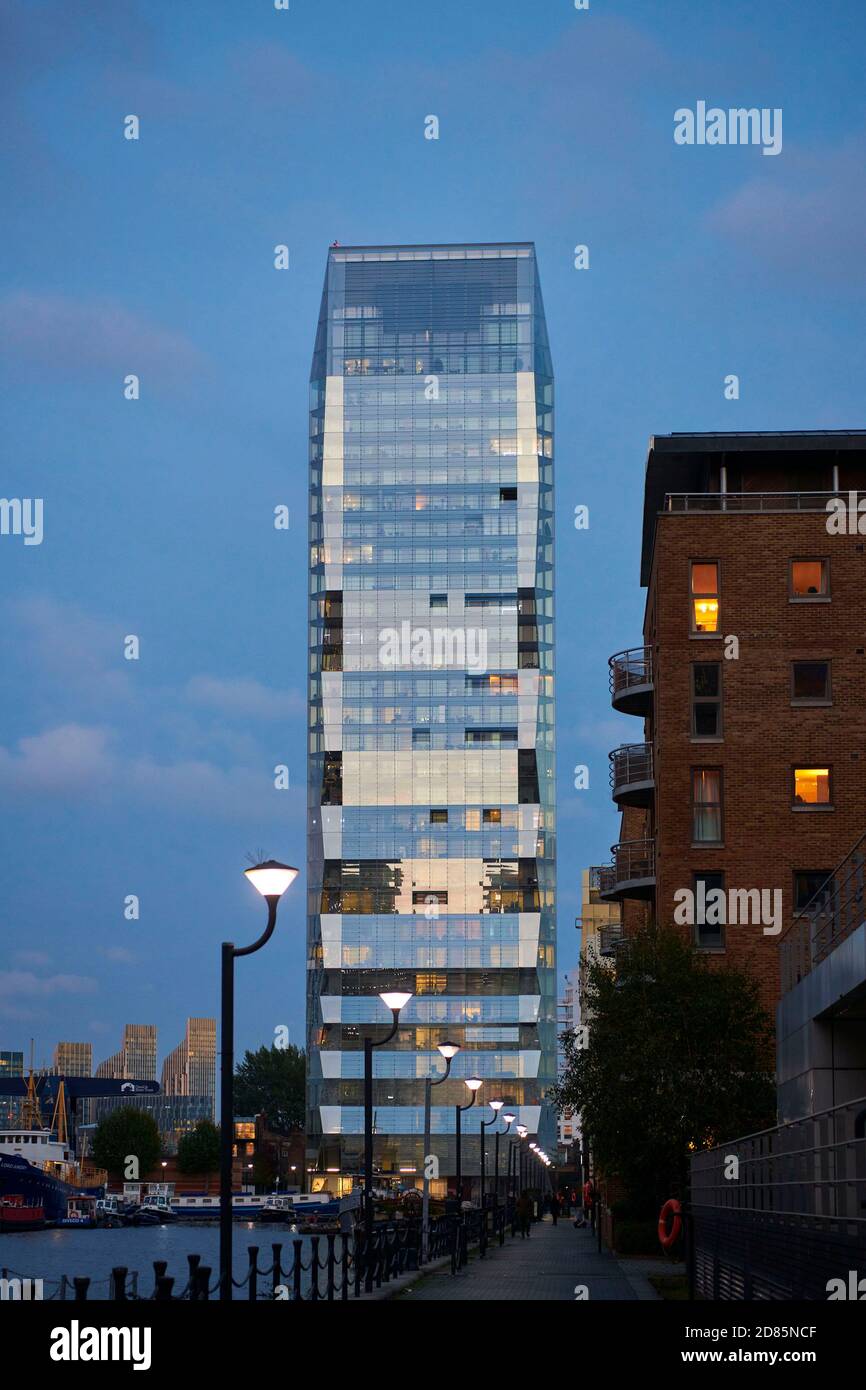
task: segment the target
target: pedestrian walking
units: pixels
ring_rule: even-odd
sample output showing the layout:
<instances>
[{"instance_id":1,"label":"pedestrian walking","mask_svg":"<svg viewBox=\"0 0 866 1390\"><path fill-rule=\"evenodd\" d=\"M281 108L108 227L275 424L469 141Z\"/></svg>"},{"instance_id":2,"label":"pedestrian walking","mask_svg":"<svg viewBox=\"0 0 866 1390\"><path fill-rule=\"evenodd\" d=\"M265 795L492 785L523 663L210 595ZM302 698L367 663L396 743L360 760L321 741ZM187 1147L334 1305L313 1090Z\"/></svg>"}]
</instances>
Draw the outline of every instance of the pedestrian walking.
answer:
<instances>
[{"instance_id":1,"label":"pedestrian walking","mask_svg":"<svg viewBox=\"0 0 866 1390\"><path fill-rule=\"evenodd\" d=\"M516 1209L518 1225L522 1239L529 1238L532 1212L532 1204L528 1192L524 1189L521 1193L516 1205Z\"/></svg>"},{"instance_id":2,"label":"pedestrian walking","mask_svg":"<svg viewBox=\"0 0 866 1390\"><path fill-rule=\"evenodd\" d=\"M548 1204L554 1226L556 1226L560 1212L560 1203L558 1194L551 1192L549 1199Z\"/></svg>"}]
</instances>

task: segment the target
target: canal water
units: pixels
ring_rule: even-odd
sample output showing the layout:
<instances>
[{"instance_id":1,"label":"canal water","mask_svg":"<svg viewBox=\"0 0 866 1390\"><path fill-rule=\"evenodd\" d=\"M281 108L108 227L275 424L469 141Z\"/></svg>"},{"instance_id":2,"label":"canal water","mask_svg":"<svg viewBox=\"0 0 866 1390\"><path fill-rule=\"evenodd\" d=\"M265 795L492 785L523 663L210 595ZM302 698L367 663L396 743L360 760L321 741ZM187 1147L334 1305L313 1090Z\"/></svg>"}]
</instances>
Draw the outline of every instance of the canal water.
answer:
<instances>
[{"instance_id":1,"label":"canal water","mask_svg":"<svg viewBox=\"0 0 866 1390\"><path fill-rule=\"evenodd\" d=\"M72 1277L87 1276L91 1281L88 1298L105 1299L109 1296L109 1278L112 1267L123 1265L138 1274L138 1295L149 1298L154 1288L153 1261L167 1261L166 1274L175 1278L174 1293L179 1293L188 1283L187 1254L200 1254L202 1265L211 1266L211 1288L218 1276L219 1225L181 1221L165 1226L49 1230L0 1235L0 1269L10 1276L44 1280L44 1298L55 1295L62 1275L66 1274L70 1283L66 1298L73 1297ZM269 1269L272 1263L271 1243L281 1242L282 1281L292 1290L291 1276L286 1272L292 1265L294 1236L286 1225L236 1220L233 1224L233 1273L236 1280L245 1278L249 1267L248 1247L259 1246L258 1269ZM302 1257L305 1264L310 1262L311 1250L309 1236L303 1239ZM260 1294L270 1290L270 1276L260 1277L258 1283ZM302 1290L305 1294L310 1288L310 1273L303 1274ZM247 1287L233 1290L235 1299L246 1299ZM327 1247L323 1238L319 1252L321 1261L326 1259ZM325 1273L320 1274L320 1288L325 1292ZM127 1289L136 1287L128 1278Z\"/></svg>"}]
</instances>

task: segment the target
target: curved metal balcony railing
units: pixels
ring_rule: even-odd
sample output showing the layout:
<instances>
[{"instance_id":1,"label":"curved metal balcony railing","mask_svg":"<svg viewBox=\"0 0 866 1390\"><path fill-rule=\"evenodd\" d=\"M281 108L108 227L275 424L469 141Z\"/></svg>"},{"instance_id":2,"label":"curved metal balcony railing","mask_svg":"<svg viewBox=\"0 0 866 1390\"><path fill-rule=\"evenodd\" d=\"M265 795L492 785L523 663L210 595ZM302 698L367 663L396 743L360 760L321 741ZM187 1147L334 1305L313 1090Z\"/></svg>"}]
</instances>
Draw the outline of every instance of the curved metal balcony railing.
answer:
<instances>
[{"instance_id":1,"label":"curved metal balcony railing","mask_svg":"<svg viewBox=\"0 0 866 1390\"><path fill-rule=\"evenodd\" d=\"M650 837L638 840L617 842L612 848L613 864L601 867L599 895L606 900L620 900L624 898L650 899L655 893L655 842Z\"/></svg>"},{"instance_id":2,"label":"curved metal balcony railing","mask_svg":"<svg viewBox=\"0 0 866 1390\"><path fill-rule=\"evenodd\" d=\"M652 803L655 789L653 747L650 743L624 744L610 752L610 777L613 800L619 805L646 807Z\"/></svg>"},{"instance_id":3,"label":"curved metal balcony railing","mask_svg":"<svg viewBox=\"0 0 866 1390\"><path fill-rule=\"evenodd\" d=\"M651 713L653 693L653 656L651 647L643 646L618 652L609 658L609 678L612 706L620 712L642 715Z\"/></svg>"}]
</instances>

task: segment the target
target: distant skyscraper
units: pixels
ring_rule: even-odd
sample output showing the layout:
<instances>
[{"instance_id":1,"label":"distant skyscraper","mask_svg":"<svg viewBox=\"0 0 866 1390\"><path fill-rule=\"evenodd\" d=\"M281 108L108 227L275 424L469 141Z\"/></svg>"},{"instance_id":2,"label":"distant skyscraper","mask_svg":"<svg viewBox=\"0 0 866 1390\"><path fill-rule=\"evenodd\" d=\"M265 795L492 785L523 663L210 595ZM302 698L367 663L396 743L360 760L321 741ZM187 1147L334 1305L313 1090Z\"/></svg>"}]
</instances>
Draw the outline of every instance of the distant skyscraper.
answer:
<instances>
[{"instance_id":1,"label":"distant skyscraper","mask_svg":"<svg viewBox=\"0 0 866 1390\"><path fill-rule=\"evenodd\" d=\"M92 1076L93 1070L92 1044L87 1042L59 1042L54 1049L52 1070L60 1075L88 1077Z\"/></svg>"},{"instance_id":2,"label":"distant skyscraper","mask_svg":"<svg viewBox=\"0 0 866 1390\"><path fill-rule=\"evenodd\" d=\"M204 1018L187 1018L184 1038L162 1063L161 1086L164 1094L172 1096L200 1096L210 1098L212 1112L216 1083L216 1023L214 1019Z\"/></svg>"},{"instance_id":3,"label":"distant skyscraper","mask_svg":"<svg viewBox=\"0 0 866 1390\"><path fill-rule=\"evenodd\" d=\"M5 1079L11 1077L24 1077L24 1056L23 1051L11 1050L0 1050L0 1078ZM20 1099L7 1096L0 1096L0 1128L8 1128L19 1124L21 1119L22 1103Z\"/></svg>"},{"instance_id":4,"label":"distant skyscraper","mask_svg":"<svg viewBox=\"0 0 866 1390\"><path fill-rule=\"evenodd\" d=\"M465 1118L462 1172L479 1174L478 1120L487 1100L503 1099L543 1143L553 1144L555 1128L545 1094L555 1078L554 745L553 700L553 380L534 247L522 244L330 249L311 377L311 504L308 1011L310 1158L319 1170L359 1175L363 1148L363 1037L391 1022L378 991L403 987L414 992L395 1040L375 1053L375 1161L378 1172L404 1181L422 1177L423 1077L442 1073L439 1042L461 1044L449 1081L433 1092L433 1146L442 1180L455 1173L454 1107L470 1096L462 1081L475 1074L484 1079L477 1111Z\"/></svg>"},{"instance_id":5,"label":"distant skyscraper","mask_svg":"<svg viewBox=\"0 0 866 1390\"><path fill-rule=\"evenodd\" d=\"M155 1025L136 1025L126 1024L124 1028L122 1048L97 1066L96 1076L104 1078L155 1080L157 1065L157 1030Z\"/></svg>"}]
</instances>

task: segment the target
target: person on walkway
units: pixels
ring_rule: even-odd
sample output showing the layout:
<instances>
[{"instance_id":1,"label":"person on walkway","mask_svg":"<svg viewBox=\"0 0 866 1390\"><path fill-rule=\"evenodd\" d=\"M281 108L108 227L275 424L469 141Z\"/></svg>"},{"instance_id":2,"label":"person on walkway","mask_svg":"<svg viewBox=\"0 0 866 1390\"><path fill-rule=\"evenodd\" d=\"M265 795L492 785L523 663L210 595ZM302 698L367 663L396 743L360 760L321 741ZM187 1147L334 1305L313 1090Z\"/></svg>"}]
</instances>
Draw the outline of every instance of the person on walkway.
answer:
<instances>
[{"instance_id":1,"label":"person on walkway","mask_svg":"<svg viewBox=\"0 0 866 1390\"><path fill-rule=\"evenodd\" d=\"M595 1185L591 1177L586 1180L583 1189L583 1201L585 1222L594 1226L594 1215L596 1195Z\"/></svg>"},{"instance_id":2,"label":"person on walkway","mask_svg":"<svg viewBox=\"0 0 866 1390\"><path fill-rule=\"evenodd\" d=\"M518 1226L522 1238L529 1238L532 1212L532 1204L528 1193L524 1188L517 1202L516 1210L517 1214Z\"/></svg>"},{"instance_id":3,"label":"person on walkway","mask_svg":"<svg viewBox=\"0 0 866 1390\"><path fill-rule=\"evenodd\" d=\"M560 1203L558 1195L555 1192L550 1194L548 1201L549 1210L552 1217L553 1225L556 1226L560 1212Z\"/></svg>"}]
</instances>

